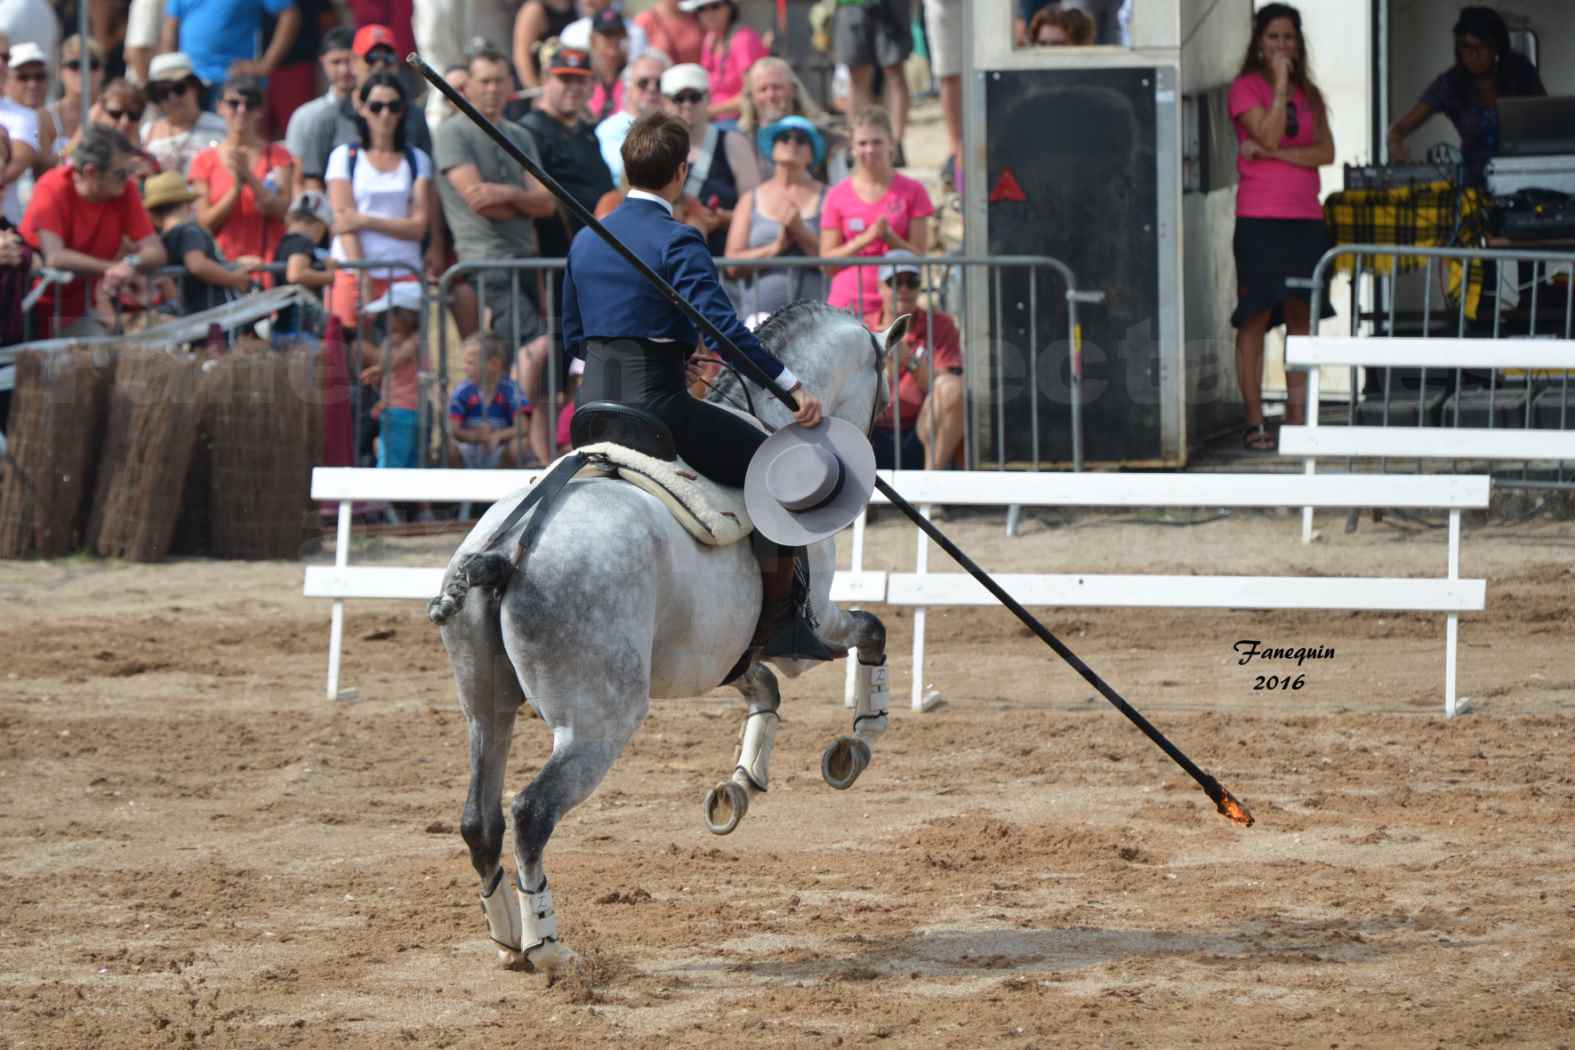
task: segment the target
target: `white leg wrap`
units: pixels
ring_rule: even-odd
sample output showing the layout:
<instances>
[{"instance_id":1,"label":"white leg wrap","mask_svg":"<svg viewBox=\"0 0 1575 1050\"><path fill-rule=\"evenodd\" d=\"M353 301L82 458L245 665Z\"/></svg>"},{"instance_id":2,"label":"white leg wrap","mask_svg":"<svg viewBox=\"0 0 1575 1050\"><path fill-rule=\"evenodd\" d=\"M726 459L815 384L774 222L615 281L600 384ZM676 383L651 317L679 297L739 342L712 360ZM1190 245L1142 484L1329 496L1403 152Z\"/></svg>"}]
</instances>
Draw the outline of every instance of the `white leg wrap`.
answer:
<instances>
[{"instance_id":1,"label":"white leg wrap","mask_svg":"<svg viewBox=\"0 0 1575 1050\"><path fill-rule=\"evenodd\" d=\"M522 921L520 939L522 950L527 954L547 942L557 940L557 928L555 912L550 892L544 880L538 891L530 891L517 881L519 913Z\"/></svg>"},{"instance_id":2,"label":"white leg wrap","mask_svg":"<svg viewBox=\"0 0 1575 1050\"><path fill-rule=\"evenodd\" d=\"M768 785L768 765L780 719L775 711L752 712L745 720L742 745L734 776L736 781L741 774L749 783L740 782L742 786L764 792Z\"/></svg>"},{"instance_id":3,"label":"white leg wrap","mask_svg":"<svg viewBox=\"0 0 1575 1050\"><path fill-rule=\"evenodd\" d=\"M488 924L490 938L502 948L516 952L521 948L521 916L516 894L507 889L500 892L504 879L504 870L500 867L491 887L481 898L482 909Z\"/></svg>"},{"instance_id":4,"label":"white leg wrap","mask_svg":"<svg viewBox=\"0 0 1575 1050\"><path fill-rule=\"evenodd\" d=\"M869 743L884 733L888 727L889 688L887 667L884 657L878 665L865 664L861 659L857 663L854 680L854 737Z\"/></svg>"}]
</instances>

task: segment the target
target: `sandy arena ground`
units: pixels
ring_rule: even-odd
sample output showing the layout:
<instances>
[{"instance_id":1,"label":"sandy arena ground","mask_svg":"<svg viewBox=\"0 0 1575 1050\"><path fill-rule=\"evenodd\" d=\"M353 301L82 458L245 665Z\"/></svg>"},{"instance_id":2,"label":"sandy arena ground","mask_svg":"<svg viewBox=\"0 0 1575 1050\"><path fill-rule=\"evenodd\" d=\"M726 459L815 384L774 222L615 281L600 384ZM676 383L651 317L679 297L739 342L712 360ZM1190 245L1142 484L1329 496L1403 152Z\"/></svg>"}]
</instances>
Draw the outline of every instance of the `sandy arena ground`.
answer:
<instances>
[{"instance_id":1,"label":"sandy arena ground","mask_svg":"<svg viewBox=\"0 0 1575 1050\"><path fill-rule=\"evenodd\" d=\"M583 973L555 983L495 966L458 824L466 782L464 729L438 638L415 603L350 605L344 675L361 700L336 706L322 699L328 605L300 598L301 565L185 562L148 567L91 561L0 564L6 620L0 681L0 1048L621 1046L626 1047L1563 1046L1575 1025L1575 808L1570 608L1575 526L1539 520L1467 529L1463 575L1488 579L1489 612L1463 620L1459 680L1475 711L1450 723L1441 718L1442 617L1043 609L1049 626L1258 816L1251 830L1229 825L1176 767L1001 609L932 611L930 678L948 702L924 716L906 711L911 616L889 607L895 719L871 770L846 794L819 781L819 751L846 727L840 664L788 685L770 790L731 838L704 831L700 800L733 763L741 707L731 692L662 703L601 789L562 825L547 855L564 939L587 957ZM944 526L991 569L1441 575L1442 531L1394 518L1301 547L1293 515L1092 515L1036 519L1017 541L1002 536L999 516L954 518ZM1334 648L1295 693L1258 691L1231 649L1237 639ZM456 541L363 541L355 558L434 564ZM888 513L871 531L871 563L910 566L912 531ZM509 788L523 786L548 751L541 723L529 719L518 730Z\"/></svg>"}]
</instances>

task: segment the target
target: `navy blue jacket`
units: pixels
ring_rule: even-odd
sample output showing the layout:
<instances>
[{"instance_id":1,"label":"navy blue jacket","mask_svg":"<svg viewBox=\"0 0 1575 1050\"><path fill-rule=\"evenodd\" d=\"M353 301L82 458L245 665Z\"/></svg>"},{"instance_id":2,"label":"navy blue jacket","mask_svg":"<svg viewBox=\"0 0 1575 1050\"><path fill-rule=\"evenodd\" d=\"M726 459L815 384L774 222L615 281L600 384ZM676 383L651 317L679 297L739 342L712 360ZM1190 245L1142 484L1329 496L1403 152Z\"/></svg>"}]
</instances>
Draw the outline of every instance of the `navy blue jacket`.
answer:
<instances>
[{"instance_id":1,"label":"navy blue jacket","mask_svg":"<svg viewBox=\"0 0 1575 1050\"><path fill-rule=\"evenodd\" d=\"M562 284L562 334L566 354L583 357L585 340L631 338L674 340L677 351L686 353L698 343L697 329L682 312L592 230L583 228L572 241ZM785 368L740 321L719 280L717 269L699 230L675 220L658 202L629 198L604 220L604 225L706 317L775 382ZM779 382L785 389L792 382Z\"/></svg>"}]
</instances>

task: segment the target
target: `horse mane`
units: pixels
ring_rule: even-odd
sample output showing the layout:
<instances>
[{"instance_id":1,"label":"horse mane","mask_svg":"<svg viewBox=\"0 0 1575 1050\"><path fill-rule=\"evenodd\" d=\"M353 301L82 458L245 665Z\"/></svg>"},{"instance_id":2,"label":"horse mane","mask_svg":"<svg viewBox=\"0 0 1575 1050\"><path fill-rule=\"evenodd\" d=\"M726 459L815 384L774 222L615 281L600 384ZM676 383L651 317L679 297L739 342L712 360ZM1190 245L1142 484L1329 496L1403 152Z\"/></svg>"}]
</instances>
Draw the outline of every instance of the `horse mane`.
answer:
<instances>
[{"instance_id":1,"label":"horse mane","mask_svg":"<svg viewBox=\"0 0 1575 1050\"><path fill-rule=\"evenodd\" d=\"M850 321L854 320L851 314L818 300L798 300L774 312L756 329L755 334L766 348L774 354L788 343L798 328L808 323L825 318L843 318Z\"/></svg>"},{"instance_id":2,"label":"horse mane","mask_svg":"<svg viewBox=\"0 0 1575 1050\"><path fill-rule=\"evenodd\" d=\"M859 326L858 320L850 313L819 300L798 300L773 312L754 332L764 347L775 356L787 363L782 351L790 346L796 338L817 322L829 320L841 320ZM706 397L707 401L727 401L743 407L743 396L738 391L740 378L734 370L725 368L717 374Z\"/></svg>"}]
</instances>

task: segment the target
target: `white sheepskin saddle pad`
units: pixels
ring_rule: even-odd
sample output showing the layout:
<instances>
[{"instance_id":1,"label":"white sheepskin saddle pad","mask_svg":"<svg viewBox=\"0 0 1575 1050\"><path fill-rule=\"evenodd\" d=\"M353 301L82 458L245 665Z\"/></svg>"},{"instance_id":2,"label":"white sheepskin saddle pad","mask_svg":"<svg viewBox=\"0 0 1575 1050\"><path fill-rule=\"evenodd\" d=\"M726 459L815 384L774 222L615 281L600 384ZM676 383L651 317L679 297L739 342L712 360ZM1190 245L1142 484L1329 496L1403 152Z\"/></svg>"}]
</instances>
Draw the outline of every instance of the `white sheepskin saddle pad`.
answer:
<instances>
[{"instance_id":1,"label":"white sheepskin saddle pad","mask_svg":"<svg viewBox=\"0 0 1575 1050\"><path fill-rule=\"evenodd\" d=\"M726 546L744 539L754 528L746 510L743 489L723 486L702 475L681 460L664 461L612 442L602 442L581 447L577 451L595 458L597 466L606 474L615 475L644 490L662 502L697 541L711 546Z\"/></svg>"}]
</instances>

